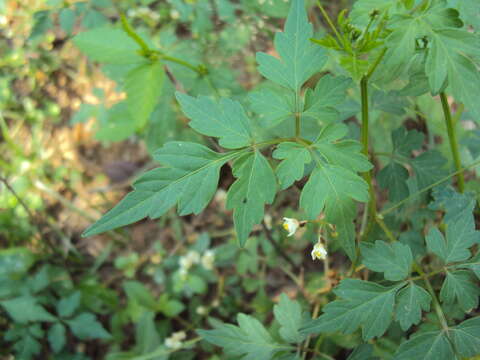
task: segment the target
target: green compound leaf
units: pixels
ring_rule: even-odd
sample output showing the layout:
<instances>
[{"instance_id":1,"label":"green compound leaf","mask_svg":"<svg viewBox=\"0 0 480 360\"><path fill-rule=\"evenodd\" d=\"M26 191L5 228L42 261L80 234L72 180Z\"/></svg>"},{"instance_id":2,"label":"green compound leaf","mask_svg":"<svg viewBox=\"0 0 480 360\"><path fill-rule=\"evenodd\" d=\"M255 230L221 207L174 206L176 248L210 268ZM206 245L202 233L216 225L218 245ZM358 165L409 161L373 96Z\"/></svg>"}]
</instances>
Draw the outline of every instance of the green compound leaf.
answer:
<instances>
[{"instance_id":1,"label":"green compound leaf","mask_svg":"<svg viewBox=\"0 0 480 360\"><path fill-rule=\"evenodd\" d=\"M405 279L410 274L410 270L413 259L410 247L399 242L391 244L379 240L372 244L362 242L361 246L361 250L364 265L371 270L377 272L383 272L386 280L397 281Z\"/></svg>"},{"instance_id":2,"label":"green compound leaf","mask_svg":"<svg viewBox=\"0 0 480 360\"><path fill-rule=\"evenodd\" d=\"M445 332L441 331L435 331L433 332L427 332L416 336L414 335L407 341L401 344L394 357L394 360L448 360L457 359L450 342Z\"/></svg>"},{"instance_id":3,"label":"green compound leaf","mask_svg":"<svg viewBox=\"0 0 480 360\"><path fill-rule=\"evenodd\" d=\"M259 116L259 121L262 127L263 128L268 129L273 127L290 118L293 122L295 111L295 100L293 94L289 91L285 89L271 89L266 88L250 93L248 97L253 111Z\"/></svg>"},{"instance_id":4,"label":"green compound leaf","mask_svg":"<svg viewBox=\"0 0 480 360\"><path fill-rule=\"evenodd\" d=\"M57 312L60 317L68 317L72 316L76 309L79 307L81 298L81 293L78 291L73 292L70 296L63 298L58 302L57 307Z\"/></svg>"},{"instance_id":5,"label":"green compound leaf","mask_svg":"<svg viewBox=\"0 0 480 360\"><path fill-rule=\"evenodd\" d=\"M421 148L424 140L424 134L414 130L407 131L404 127L400 127L392 132L391 138L393 147L392 152L395 155L409 157L414 150Z\"/></svg>"},{"instance_id":6,"label":"green compound leaf","mask_svg":"<svg viewBox=\"0 0 480 360\"><path fill-rule=\"evenodd\" d=\"M129 111L137 126L140 129L144 127L149 119L151 114L159 100L165 77L165 72L162 63L156 62L144 64L130 71L127 75L125 81L124 88L127 94L127 103Z\"/></svg>"},{"instance_id":7,"label":"green compound leaf","mask_svg":"<svg viewBox=\"0 0 480 360\"><path fill-rule=\"evenodd\" d=\"M430 3L433 4L424 11L417 14L394 16L392 20L393 31L387 39L388 50L386 56L386 61L392 66L409 66L414 55L418 52L418 39L425 39L429 44L420 50L426 54L425 71L428 78L431 92L436 95L448 85L455 98L464 103L477 117L480 113L480 105L475 95L479 91L480 77L478 66L474 60L478 55L480 39L465 29L457 29L463 26L458 11L447 7L445 0Z\"/></svg>"},{"instance_id":8,"label":"green compound leaf","mask_svg":"<svg viewBox=\"0 0 480 360\"><path fill-rule=\"evenodd\" d=\"M90 236L133 223L148 216L153 219L161 216L173 206L177 204L179 214L184 215L192 213L197 214L203 210L212 197L217 187L220 167L228 161L238 156L238 152L219 154L199 144L184 142L170 142L154 153L154 158L166 166L147 172L134 182L133 186L134 190L125 197L121 202L85 231L84 236Z\"/></svg>"},{"instance_id":9,"label":"green compound leaf","mask_svg":"<svg viewBox=\"0 0 480 360\"><path fill-rule=\"evenodd\" d=\"M304 176L305 170L305 165L309 164L312 160L310 153L305 147L297 143L287 142L279 144L273 154L274 159L283 159L276 169L276 173L278 178L281 189L285 189L292 185L296 181L300 180Z\"/></svg>"},{"instance_id":10,"label":"green compound leaf","mask_svg":"<svg viewBox=\"0 0 480 360\"><path fill-rule=\"evenodd\" d=\"M324 75L318 82L314 90L308 89L305 94L305 101L304 110L302 115L302 119L308 119L310 118L316 121L320 121L323 123L338 119L338 113L336 107L345 101L347 89L352 85L352 79L342 76L333 77L332 75Z\"/></svg>"},{"instance_id":11,"label":"green compound leaf","mask_svg":"<svg viewBox=\"0 0 480 360\"><path fill-rule=\"evenodd\" d=\"M191 119L189 126L202 134L209 136L218 137L220 145L226 148L233 149L248 146L253 142L250 121L240 103L229 99L223 98L216 102L208 97L200 96L196 98L177 92L176 97L180 104L185 115Z\"/></svg>"},{"instance_id":12,"label":"green compound leaf","mask_svg":"<svg viewBox=\"0 0 480 360\"><path fill-rule=\"evenodd\" d=\"M353 199L364 202L368 201L368 185L356 174L338 165L324 165L315 169L309 179L302 192L300 200L300 204L310 218L315 218L325 207L328 214L330 207L334 207L336 204L349 199Z\"/></svg>"},{"instance_id":13,"label":"green compound leaf","mask_svg":"<svg viewBox=\"0 0 480 360\"><path fill-rule=\"evenodd\" d=\"M297 92L306 80L322 68L327 59L325 51L317 45L311 43L310 39L313 35L313 27L308 21L305 5L303 0L293 0L286 22L284 32L275 34L275 47L280 57L280 59L264 53L257 53L257 59L259 72L268 79L281 85Z\"/></svg>"},{"instance_id":14,"label":"green compound leaf","mask_svg":"<svg viewBox=\"0 0 480 360\"><path fill-rule=\"evenodd\" d=\"M1 300L0 304L5 310L8 314L16 323L25 324L29 322L51 322L57 320L54 316L44 309L42 305L38 304L37 300L33 297L27 295L19 297L8 300L2 301Z\"/></svg>"},{"instance_id":15,"label":"green compound leaf","mask_svg":"<svg viewBox=\"0 0 480 360\"><path fill-rule=\"evenodd\" d=\"M460 271L451 272L447 271L447 275L440 292L440 300L448 304L452 304L457 301L460 307L464 312L468 312L477 307L479 302L480 289L479 289L471 272L466 270L458 270Z\"/></svg>"},{"instance_id":16,"label":"green compound leaf","mask_svg":"<svg viewBox=\"0 0 480 360\"><path fill-rule=\"evenodd\" d=\"M94 61L102 63L121 65L144 62L144 58L138 54L138 44L126 34L122 30L110 27L100 27L88 31L82 32L74 37L73 41L79 49Z\"/></svg>"},{"instance_id":17,"label":"green compound leaf","mask_svg":"<svg viewBox=\"0 0 480 360\"><path fill-rule=\"evenodd\" d=\"M263 155L259 151L255 151L236 160L233 165L233 174L237 179L228 191L226 205L227 209L233 209L233 214L234 222L240 246L243 247L254 225L260 223L264 215L264 205L272 203L275 197L277 185L275 175L270 165Z\"/></svg>"},{"instance_id":18,"label":"green compound leaf","mask_svg":"<svg viewBox=\"0 0 480 360\"><path fill-rule=\"evenodd\" d=\"M419 189L423 189L443 178L447 175L447 171L445 169L446 160L441 154L441 153L435 150L430 150L423 153L417 157L413 159L410 163L414 171L418 186Z\"/></svg>"},{"instance_id":19,"label":"green compound leaf","mask_svg":"<svg viewBox=\"0 0 480 360\"><path fill-rule=\"evenodd\" d=\"M329 164L338 165L355 172L362 172L370 170L372 166L365 155L361 153L361 145L359 142L352 140L339 140L347 134L348 128L343 124L331 124L324 127L315 141L313 145L314 149L318 151L324 160Z\"/></svg>"},{"instance_id":20,"label":"green compound leaf","mask_svg":"<svg viewBox=\"0 0 480 360\"><path fill-rule=\"evenodd\" d=\"M474 257L467 262L459 265L457 266L461 268L469 269L474 272L478 279L480 279L480 252L478 252Z\"/></svg>"},{"instance_id":21,"label":"green compound leaf","mask_svg":"<svg viewBox=\"0 0 480 360\"><path fill-rule=\"evenodd\" d=\"M472 217L469 213L462 217L456 217L447 223L446 237L435 227L431 229L427 235L426 240L428 250L440 257L445 263L449 263L467 260L471 255L469 248L475 244L480 242L480 232L475 230L475 225Z\"/></svg>"},{"instance_id":22,"label":"green compound leaf","mask_svg":"<svg viewBox=\"0 0 480 360\"><path fill-rule=\"evenodd\" d=\"M70 320L66 321L71 330L76 337L81 340L104 339L108 339L112 337L104 328L101 323L97 321L95 315L91 313L83 313Z\"/></svg>"},{"instance_id":23,"label":"green compound leaf","mask_svg":"<svg viewBox=\"0 0 480 360\"><path fill-rule=\"evenodd\" d=\"M476 31L480 30L480 9L476 0L448 0L449 6L458 9L460 13L460 16L465 23L475 28Z\"/></svg>"},{"instance_id":24,"label":"green compound leaf","mask_svg":"<svg viewBox=\"0 0 480 360\"><path fill-rule=\"evenodd\" d=\"M360 147L357 142L349 140L337 141L346 134L347 128L342 124L332 124L323 128L316 141L308 148L317 165L303 189L300 198L300 205L305 211L310 219L314 219L324 210L328 222L336 225L341 245L351 260L355 258L355 234L352 222L355 217L355 200L364 202L368 201L368 184L353 171L366 171L372 167L364 155L360 154Z\"/></svg>"},{"instance_id":25,"label":"green compound leaf","mask_svg":"<svg viewBox=\"0 0 480 360\"><path fill-rule=\"evenodd\" d=\"M451 335L456 349L461 356L465 358L470 358L480 353L480 317L476 317L465 321L450 330Z\"/></svg>"},{"instance_id":26,"label":"green compound leaf","mask_svg":"<svg viewBox=\"0 0 480 360\"><path fill-rule=\"evenodd\" d=\"M388 165L381 169L377 176L377 180L379 185L382 189L388 189L389 200L394 203L400 202L409 196L409 189L407 183L409 176L408 170L404 166L397 162L393 161L388 164Z\"/></svg>"},{"instance_id":27,"label":"green compound leaf","mask_svg":"<svg viewBox=\"0 0 480 360\"><path fill-rule=\"evenodd\" d=\"M279 322L281 326L279 331L282 338L289 343L301 343L305 339L306 335L299 332L303 322L303 313L300 304L296 301L290 300L286 294L282 293L279 303L274 306L274 311L275 319Z\"/></svg>"},{"instance_id":28,"label":"green compound leaf","mask_svg":"<svg viewBox=\"0 0 480 360\"><path fill-rule=\"evenodd\" d=\"M430 309L431 297L429 293L421 287L420 287L412 283L400 290L397 295L397 302L395 314L395 318L400 324L402 330L407 331L412 325L416 325L420 322L422 315L422 310L428 312Z\"/></svg>"},{"instance_id":29,"label":"green compound leaf","mask_svg":"<svg viewBox=\"0 0 480 360\"><path fill-rule=\"evenodd\" d=\"M389 327L392 320L396 293L400 286L386 287L370 282L354 279L346 279L341 281L339 286L333 292L342 299L327 304L324 308L324 314L317 319L313 320L301 331L305 333L318 333L339 331L345 334L350 334L356 331L360 326L362 329L362 336L365 341L383 335Z\"/></svg>"},{"instance_id":30,"label":"green compound leaf","mask_svg":"<svg viewBox=\"0 0 480 360\"><path fill-rule=\"evenodd\" d=\"M223 348L226 354L232 356L239 356L243 360L254 360L263 359L267 360L272 359L275 354L281 351L290 349L290 347L276 343L267 331L259 321L252 317L244 314L239 314L237 317L238 326L227 324L222 324L212 330L198 330L199 335L207 341Z\"/></svg>"}]
</instances>

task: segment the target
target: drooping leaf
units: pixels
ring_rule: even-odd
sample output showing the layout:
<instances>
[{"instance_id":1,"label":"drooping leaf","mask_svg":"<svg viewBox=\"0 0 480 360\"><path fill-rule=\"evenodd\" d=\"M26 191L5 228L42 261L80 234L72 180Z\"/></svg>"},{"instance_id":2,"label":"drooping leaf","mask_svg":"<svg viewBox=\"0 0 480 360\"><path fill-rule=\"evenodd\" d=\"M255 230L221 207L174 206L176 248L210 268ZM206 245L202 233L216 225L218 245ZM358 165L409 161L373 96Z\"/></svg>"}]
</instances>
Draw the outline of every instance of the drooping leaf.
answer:
<instances>
[{"instance_id":1,"label":"drooping leaf","mask_svg":"<svg viewBox=\"0 0 480 360\"><path fill-rule=\"evenodd\" d=\"M133 118L137 128L142 129L146 124L151 114L159 100L165 77L165 71L162 63L158 61L141 65L128 72L125 81L124 88L127 94L127 100L126 100L131 117Z\"/></svg>"},{"instance_id":2,"label":"drooping leaf","mask_svg":"<svg viewBox=\"0 0 480 360\"><path fill-rule=\"evenodd\" d=\"M275 319L279 322L281 326L279 331L282 338L289 343L301 343L305 339L305 335L300 333L300 329L302 324L303 315L300 304L296 301L290 300L286 294L282 293L280 301L274 308Z\"/></svg>"},{"instance_id":3,"label":"drooping leaf","mask_svg":"<svg viewBox=\"0 0 480 360\"><path fill-rule=\"evenodd\" d=\"M479 302L480 289L479 289L471 272L466 270L460 270L453 272L448 271L440 292L440 301L450 304L457 302L463 311L468 312L477 307Z\"/></svg>"},{"instance_id":4,"label":"drooping leaf","mask_svg":"<svg viewBox=\"0 0 480 360\"><path fill-rule=\"evenodd\" d=\"M396 353L394 359L397 360L451 360L456 359L455 354L450 342L447 337L446 333L442 331L434 331L420 334L416 336L412 336L409 340L401 344Z\"/></svg>"},{"instance_id":5,"label":"drooping leaf","mask_svg":"<svg viewBox=\"0 0 480 360\"><path fill-rule=\"evenodd\" d=\"M381 169L377 176L377 180L379 185L382 189L387 189L389 194L389 200L394 203L399 202L403 200L409 196L409 189L407 183L409 176L408 170L402 165L395 161L391 161L388 165Z\"/></svg>"},{"instance_id":6,"label":"drooping leaf","mask_svg":"<svg viewBox=\"0 0 480 360\"><path fill-rule=\"evenodd\" d=\"M90 313L82 313L70 320L67 320L66 322L75 336L80 340L103 339L109 339L111 336L104 328L100 322L99 323L94 314Z\"/></svg>"},{"instance_id":7,"label":"drooping leaf","mask_svg":"<svg viewBox=\"0 0 480 360\"><path fill-rule=\"evenodd\" d=\"M85 231L84 236L89 236L130 224L145 217L158 218L174 205L178 205L178 212L182 215L193 213L197 214L207 205L214 193L218 183L219 171L222 165L237 156L237 152L219 154L199 144L183 142L169 142L154 154L155 159L166 166L149 171L133 183L134 191L128 194L121 202Z\"/></svg>"},{"instance_id":8,"label":"drooping leaf","mask_svg":"<svg viewBox=\"0 0 480 360\"><path fill-rule=\"evenodd\" d=\"M226 354L233 356L239 356L243 360L273 359L271 358L280 351L289 349L289 347L275 342L267 331L259 321L252 317L244 314L237 315L238 326L227 324L222 324L212 330L198 330L199 335L207 341L223 348Z\"/></svg>"},{"instance_id":9,"label":"drooping leaf","mask_svg":"<svg viewBox=\"0 0 480 360\"><path fill-rule=\"evenodd\" d=\"M61 351L65 345L66 341L66 331L65 326L60 322L56 322L48 331L48 339L51 347L55 354Z\"/></svg>"},{"instance_id":10,"label":"drooping leaf","mask_svg":"<svg viewBox=\"0 0 480 360\"><path fill-rule=\"evenodd\" d=\"M320 47L310 42L310 39L313 35L313 27L308 21L305 5L303 0L293 0L286 22L284 32L275 34L275 47L280 57L279 58L263 53L257 53L257 61L259 65L258 69L261 74L270 80L297 92L303 83L323 67L327 59L325 51Z\"/></svg>"},{"instance_id":11,"label":"drooping leaf","mask_svg":"<svg viewBox=\"0 0 480 360\"><path fill-rule=\"evenodd\" d=\"M139 47L134 40L121 30L110 27L100 27L91 30L79 33L73 40L76 46L84 53L93 60L101 63L116 64L120 65L136 63L142 63L143 57L138 54Z\"/></svg>"},{"instance_id":12,"label":"drooping leaf","mask_svg":"<svg viewBox=\"0 0 480 360\"><path fill-rule=\"evenodd\" d=\"M45 310L43 306L39 304L35 298L27 295L22 296L8 300L1 301L0 304L6 311L13 320L18 323L25 324L29 322L37 322L41 321L46 322L50 322L55 321L55 317Z\"/></svg>"},{"instance_id":13,"label":"drooping leaf","mask_svg":"<svg viewBox=\"0 0 480 360\"><path fill-rule=\"evenodd\" d=\"M296 181L300 180L304 176L305 166L311 162L312 160L310 153L305 147L297 143L289 142L284 142L279 144L273 154L274 158L283 160L276 169L276 173L279 180L280 188L285 189L292 185Z\"/></svg>"},{"instance_id":14,"label":"drooping leaf","mask_svg":"<svg viewBox=\"0 0 480 360\"><path fill-rule=\"evenodd\" d=\"M430 308L431 297L429 293L421 287L412 283L399 291L397 295L397 302L395 314L395 318L400 324L402 330L407 331L412 325L416 325L420 322L422 315L422 310L428 312Z\"/></svg>"},{"instance_id":15,"label":"drooping leaf","mask_svg":"<svg viewBox=\"0 0 480 360\"><path fill-rule=\"evenodd\" d=\"M368 269L377 272L383 272L386 280L397 281L404 279L410 274L410 270L413 259L411 251L409 247L399 242L391 244L379 240L372 244L362 242L361 247L361 251L363 258L363 262Z\"/></svg>"},{"instance_id":16,"label":"drooping leaf","mask_svg":"<svg viewBox=\"0 0 480 360\"><path fill-rule=\"evenodd\" d=\"M305 333L318 333L339 331L345 334L351 334L360 327L362 328L362 336L365 341L375 337L382 336L388 328L392 320L396 293L399 288L398 286L390 287L386 287L370 282L354 279L343 279L334 292L340 299L327 304L323 309L325 314L307 324L302 331Z\"/></svg>"},{"instance_id":17,"label":"drooping leaf","mask_svg":"<svg viewBox=\"0 0 480 360\"><path fill-rule=\"evenodd\" d=\"M176 96L186 116L190 118L190 127L204 135L218 137L220 141L221 146L232 149L248 146L253 142L250 122L242 106L236 101L225 98L220 99L218 102L203 96L196 98L177 92Z\"/></svg>"},{"instance_id":18,"label":"drooping leaf","mask_svg":"<svg viewBox=\"0 0 480 360\"><path fill-rule=\"evenodd\" d=\"M275 196L277 187L275 175L270 165L263 155L258 151L254 151L236 160L233 165L233 174L237 179L228 191L226 203L227 209L233 209L234 213L234 222L240 246L244 245L254 225L260 223L264 215L264 205L272 203Z\"/></svg>"},{"instance_id":19,"label":"drooping leaf","mask_svg":"<svg viewBox=\"0 0 480 360\"><path fill-rule=\"evenodd\" d=\"M469 319L454 327L449 331L453 339L454 344L456 349L461 356L465 358L470 358L480 354L480 317L474 317L476 318Z\"/></svg>"}]
</instances>

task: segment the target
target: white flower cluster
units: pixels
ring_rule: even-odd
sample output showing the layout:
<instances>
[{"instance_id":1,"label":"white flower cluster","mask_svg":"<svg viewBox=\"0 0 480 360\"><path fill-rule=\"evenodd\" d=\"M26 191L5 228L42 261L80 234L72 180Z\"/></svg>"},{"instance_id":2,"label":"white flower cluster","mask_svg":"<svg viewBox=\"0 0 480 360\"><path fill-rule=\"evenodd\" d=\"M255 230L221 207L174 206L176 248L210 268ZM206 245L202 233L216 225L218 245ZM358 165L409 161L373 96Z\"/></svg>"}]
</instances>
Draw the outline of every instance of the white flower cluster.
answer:
<instances>
[{"instance_id":1,"label":"white flower cluster","mask_svg":"<svg viewBox=\"0 0 480 360\"><path fill-rule=\"evenodd\" d=\"M204 268L208 270L213 270L214 267L215 255L214 251L210 250L206 250L203 255L201 259L201 263Z\"/></svg>"},{"instance_id":2,"label":"white flower cluster","mask_svg":"<svg viewBox=\"0 0 480 360\"><path fill-rule=\"evenodd\" d=\"M174 332L170 337L166 338L164 343L167 348L174 349L178 349L182 347L182 341L186 338L186 334L183 330L178 332Z\"/></svg>"},{"instance_id":3,"label":"white flower cluster","mask_svg":"<svg viewBox=\"0 0 480 360\"><path fill-rule=\"evenodd\" d=\"M213 250L206 250L201 257L197 251L191 251L188 252L185 256L181 256L179 260L180 270L180 274L184 280L187 276L188 272L193 265L197 264L201 264L205 269L209 270L213 270L214 268L215 255Z\"/></svg>"}]
</instances>

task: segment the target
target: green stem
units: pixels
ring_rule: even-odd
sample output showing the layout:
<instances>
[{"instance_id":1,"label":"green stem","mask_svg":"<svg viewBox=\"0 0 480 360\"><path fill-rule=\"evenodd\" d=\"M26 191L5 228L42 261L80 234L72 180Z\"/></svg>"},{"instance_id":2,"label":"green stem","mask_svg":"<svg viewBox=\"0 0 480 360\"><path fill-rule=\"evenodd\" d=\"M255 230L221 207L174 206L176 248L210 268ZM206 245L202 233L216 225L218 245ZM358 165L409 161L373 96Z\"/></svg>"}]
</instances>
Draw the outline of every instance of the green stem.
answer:
<instances>
[{"instance_id":1,"label":"green stem","mask_svg":"<svg viewBox=\"0 0 480 360\"><path fill-rule=\"evenodd\" d=\"M448 324L445 316L438 300L435 292L428 277L426 275L421 268L421 266L414 262L413 265L414 268L419 274L422 278L423 279L428 291L431 295L435 310L436 313L441 325L443 330L447 331L447 335L448 333Z\"/></svg>"},{"instance_id":2,"label":"green stem","mask_svg":"<svg viewBox=\"0 0 480 360\"><path fill-rule=\"evenodd\" d=\"M385 233L390 242L395 242L397 241L395 237L391 231L385 223L383 219L383 216L379 215L377 215L375 219L378 224L382 229Z\"/></svg>"},{"instance_id":3,"label":"green stem","mask_svg":"<svg viewBox=\"0 0 480 360\"><path fill-rule=\"evenodd\" d=\"M317 4L323 16L341 44L343 44L343 39L333 23L333 22L328 14L325 10L320 1L318 0L317 0Z\"/></svg>"},{"instance_id":4,"label":"green stem","mask_svg":"<svg viewBox=\"0 0 480 360\"><path fill-rule=\"evenodd\" d=\"M450 108L446 94L441 91L440 96L441 102L446 124L448 137L449 137L450 148L452 153L453 158L455 167L457 171L461 169L461 163L458 144L455 125L451 115ZM463 172L460 172L457 177L459 191L463 194L465 186L464 176Z\"/></svg>"},{"instance_id":5,"label":"green stem","mask_svg":"<svg viewBox=\"0 0 480 360\"><path fill-rule=\"evenodd\" d=\"M203 65L196 66L188 62L178 58L172 56L166 55L159 51L154 49L151 49L148 45L133 28L129 23L127 19L124 14L120 15L122 27L126 34L136 42L140 46L141 50L141 54L148 59L152 60L156 60L160 59L176 63L188 68L196 72L200 75L208 75L208 69Z\"/></svg>"},{"instance_id":6,"label":"green stem","mask_svg":"<svg viewBox=\"0 0 480 360\"><path fill-rule=\"evenodd\" d=\"M200 75L204 75L208 74L208 70L204 66L200 65L201 66L196 66L188 62L178 58L166 55L162 55L159 57L163 60L173 62L179 64L192 70L196 72Z\"/></svg>"},{"instance_id":7,"label":"green stem","mask_svg":"<svg viewBox=\"0 0 480 360\"><path fill-rule=\"evenodd\" d=\"M369 157L369 115L368 92L368 77L364 76L361 80L360 84L361 90L361 110L362 118L361 131L361 135L362 151L365 156ZM371 171L366 171L368 172L363 173L363 179L367 182L369 189L370 199L368 204L369 222L368 220L367 234L372 225L375 220L376 214L376 198L372 180Z\"/></svg>"},{"instance_id":8,"label":"green stem","mask_svg":"<svg viewBox=\"0 0 480 360\"><path fill-rule=\"evenodd\" d=\"M120 16L122 27L126 34L130 37L141 47L143 55L145 56L150 55L151 51L149 47L143 39L139 36L128 22L127 17L123 14L120 15Z\"/></svg>"}]
</instances>

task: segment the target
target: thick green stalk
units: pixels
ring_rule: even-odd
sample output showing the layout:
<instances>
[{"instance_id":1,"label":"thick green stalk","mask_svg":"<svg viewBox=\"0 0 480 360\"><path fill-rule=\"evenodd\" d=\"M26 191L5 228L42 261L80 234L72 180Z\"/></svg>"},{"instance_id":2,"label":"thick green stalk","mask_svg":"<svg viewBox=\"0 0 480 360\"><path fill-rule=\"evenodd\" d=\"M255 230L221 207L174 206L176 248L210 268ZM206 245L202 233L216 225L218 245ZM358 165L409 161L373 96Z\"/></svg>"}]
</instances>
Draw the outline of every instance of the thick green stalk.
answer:
<instances>
[{"instance_id":1,"label":"thick green stalk","mask_svg":"<svg viewBox=\"0 0 480 360\"><path fill-rule=\"evenodd\" d=\"M369 157L369 115L368 92L368 77L364 76L361 80L360 84L361 90L361 112L362 118L361 131L361 135L362 151L365 156ZM369 220L367 228L367 233L375 221L376 215L376 198L374 188L372 182L372 178L371 173L372 172L368 171L363 174L364 180L366 181L369 187L370 200L368 204Z\"/></svg>"},{"instance_id":2,"label":"thick green stalk","mask_svg":"<svg viewBox=\"0 0 480 360\"><path fill-rule=\"evenodd\" d=\"M450 147L452 154L456 170L458 171L462 168L461 163L458 144L456 133L455 124L453 120L451 115L450 108L446 94L441 91L440 96L443 110L447 129L447 133L449 138ZM463 194L465 186L464 176L463 172L459 172L457 176L458 186L459 191Z\"/></svg>"}]
</instances>

